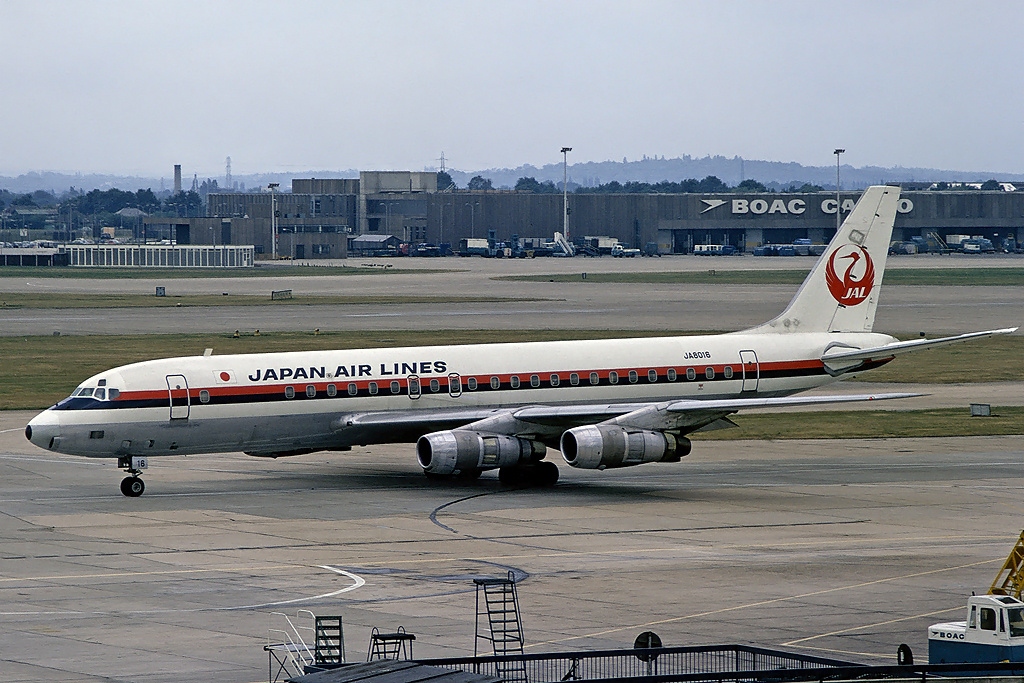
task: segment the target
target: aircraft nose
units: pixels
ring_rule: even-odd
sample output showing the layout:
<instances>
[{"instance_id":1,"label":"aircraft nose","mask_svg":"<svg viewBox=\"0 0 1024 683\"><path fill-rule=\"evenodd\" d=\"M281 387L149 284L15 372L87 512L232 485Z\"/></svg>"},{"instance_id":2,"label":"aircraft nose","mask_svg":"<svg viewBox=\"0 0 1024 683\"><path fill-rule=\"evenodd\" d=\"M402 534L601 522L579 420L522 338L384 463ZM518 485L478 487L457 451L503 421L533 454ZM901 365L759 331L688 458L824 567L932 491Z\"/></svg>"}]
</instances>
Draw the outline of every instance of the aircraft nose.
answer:
<instances>
[{"instance_id":1,"label":"aircraft nose","mask_svg":"<svg viewBox=\"0 0 1024 683\"><path fill-rule=\"evenodd\" d=\"M26 427L25 432L27 439L35 445L45 449L52 450L56 444L60 437L60 426L58 416L51 410L47 410L33 418Z\"/></svg>"}]
</instances>

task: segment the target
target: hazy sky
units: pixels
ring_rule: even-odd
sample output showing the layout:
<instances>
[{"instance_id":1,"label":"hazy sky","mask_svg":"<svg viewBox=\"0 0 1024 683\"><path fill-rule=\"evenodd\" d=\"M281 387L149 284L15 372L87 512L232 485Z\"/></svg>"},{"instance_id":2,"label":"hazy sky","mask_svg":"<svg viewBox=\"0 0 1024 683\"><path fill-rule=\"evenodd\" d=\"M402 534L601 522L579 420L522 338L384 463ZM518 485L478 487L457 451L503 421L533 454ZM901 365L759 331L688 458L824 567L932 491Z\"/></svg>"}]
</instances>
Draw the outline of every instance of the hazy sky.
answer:
<instances>
[{"instance_id":1,"label":"hazy sky","mask_svg":"<svg viewBox=\"0 0 1024 683\"><path fill-rule=\"evenodd\" d=\"M316 169L422 169L435 166L443 149L451 167L465 170L558 162L560 146L573 146L570 161L710 154L828 166L835 146L847 148L843 163L1024 173L1024 50L1020 48L1024 3L995 1L843 2L479 2L205 2L0 0L0 175L37 170L130 173L169 177L173 163L181 163L186 176L219 177L230 154L235 174Z\"/></svg>"}]
</instances>

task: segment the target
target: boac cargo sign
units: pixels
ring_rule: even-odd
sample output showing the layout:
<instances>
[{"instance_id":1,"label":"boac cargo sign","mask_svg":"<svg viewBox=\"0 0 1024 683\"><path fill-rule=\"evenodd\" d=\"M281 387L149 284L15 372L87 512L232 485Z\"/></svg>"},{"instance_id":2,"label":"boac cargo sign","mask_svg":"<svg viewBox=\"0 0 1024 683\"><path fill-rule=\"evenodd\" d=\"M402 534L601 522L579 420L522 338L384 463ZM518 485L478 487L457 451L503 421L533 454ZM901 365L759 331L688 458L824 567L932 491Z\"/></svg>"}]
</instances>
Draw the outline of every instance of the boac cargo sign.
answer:
<instances>
[{"instance_id":1,"label":"boac cargo sign","mask_svg":"<svg viewBox=\"0 0 1024 683\"><path fill-rule=\"evenodd\" d=\"M781 198L770 199L761 197L751 198L735 198L731 200L731 211L732 215L753 214L757 215L772 214L799 215L804 214L807 208L805 200L796 198L786 200ZM701 199L706 207L699 213L704 214L726 204L730 204L730 200L720 199ZM822 213L831 215L836 213L837 207L837 200L832 198L821 200L820 207ZM897 211L902 214L910 213L913 209L913 203L910 199L902 198L898 204ZM845 198L842 202L842 212L847 213L854 208L855 200Z\"/></svg>"}]
</instances>

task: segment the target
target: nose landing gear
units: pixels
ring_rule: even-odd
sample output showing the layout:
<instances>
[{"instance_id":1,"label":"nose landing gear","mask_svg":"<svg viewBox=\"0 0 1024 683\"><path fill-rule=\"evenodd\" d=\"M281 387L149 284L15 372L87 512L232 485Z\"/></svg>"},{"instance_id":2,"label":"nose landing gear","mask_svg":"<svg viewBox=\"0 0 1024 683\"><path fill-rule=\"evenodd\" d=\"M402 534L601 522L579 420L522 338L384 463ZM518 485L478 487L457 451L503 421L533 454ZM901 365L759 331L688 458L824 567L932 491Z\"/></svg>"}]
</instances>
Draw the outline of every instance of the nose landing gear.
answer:
<instances>
[{"instance_id":1,"label":"nose landing gear","mask_svg":"<svg viewBox=\"0 0 1024 683\"><path fill-rule=\"evenodd\" d=\"M148 467L148 462L146 457L132 457L126 456L118 458L118 467L126 471L129 475L122 480L120 484L120 492L127 497L137 497L141 496L145 489L145 484L139 475Z\"/></svg>"}]
</instances>

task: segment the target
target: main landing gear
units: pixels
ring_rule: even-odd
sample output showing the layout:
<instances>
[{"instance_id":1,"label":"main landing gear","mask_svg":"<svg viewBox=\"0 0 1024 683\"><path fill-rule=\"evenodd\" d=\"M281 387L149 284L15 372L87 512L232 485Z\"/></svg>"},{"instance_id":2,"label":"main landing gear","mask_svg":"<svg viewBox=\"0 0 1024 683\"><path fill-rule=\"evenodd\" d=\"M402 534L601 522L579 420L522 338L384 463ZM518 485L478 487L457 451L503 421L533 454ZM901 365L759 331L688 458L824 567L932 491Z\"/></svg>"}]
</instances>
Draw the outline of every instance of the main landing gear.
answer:
<instances>
[{"instance_id":1,"label":"main landing gear","mask_svg":"<svg viewBox=\"0 0 1024 683\"><path fill-rule=\"evenodd\" d=\"M127 497L138 497L142 495L145 489L145 485L143 481L140 477L142 470L148 467L147 457L126 457L118 457L118 467L126 471L129 476L125 477L120 484L120 490L123 495Z\"/></svg>"},{"instance_id":2,"label":"main landing gear","mask_svg":"<svg viewBox=\"0 0 1024 683\"><path fill-rule=\"evenodd\" d=\"M535 464L499 468L499 481L506 486L515 487L540 487L544 488L553 486L557 483L559 476L559 469L554 463L547 461L540 461Z\"/></svg>"}]
</instances>

